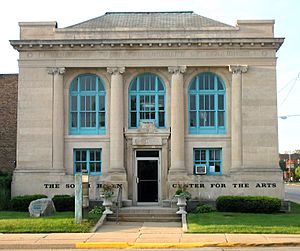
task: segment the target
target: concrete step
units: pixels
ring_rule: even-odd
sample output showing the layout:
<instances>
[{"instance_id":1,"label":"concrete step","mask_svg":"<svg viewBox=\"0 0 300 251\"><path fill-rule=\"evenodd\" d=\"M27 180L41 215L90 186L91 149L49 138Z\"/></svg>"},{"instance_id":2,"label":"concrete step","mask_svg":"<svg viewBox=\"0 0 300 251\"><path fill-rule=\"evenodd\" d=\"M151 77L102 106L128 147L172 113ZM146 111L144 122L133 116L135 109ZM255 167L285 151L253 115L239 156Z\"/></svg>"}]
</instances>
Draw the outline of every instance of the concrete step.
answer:
<instances>
[{"instance_id":1,"label":"concrete step","mask_svg":"<svg viewBox=\"0 0 300 251\"><path fill-rule=\"evenodd\" d=\"M179 216L175 213L165 213L161 214L155 213L130 213L126 212L126 213L121 212L120 214L119 212L119 216L125 217L129 217L133 216L138 217L162 217L160 218L167 217L177 217ZM112 214L115 215L117 214Z\"/></svg>"},{"instance_id":2,"label":"concrete step","mask_svg":"<svg viewBox=\"0 0 300 251\"><path fill-rule=\"evenodd\" d=\"M122 222L180 222L181 220L181 218L179 217L148 217L150 216L146 217L137 217L133 216L129 217L128 216L124 217L123 216L119 216L119 221ZM116 221L116 216L109 216L108 218L107 216L107 221Z\"/></svg>"},{"instance_id":3,"label":"concrete step","mask_svg":"<svg viewBox=\"0 0 300 251\"><path fill-rule=\"evenodd\" d=\"M181 216L176 214L177 209L175 208L152 207L125 207L120 209L119 216L119 221L130 222L180 222L181 220ZM116 211L114 210L115 213L107 216L107 220L110 221L116 221Z\"/></svg>"},{"instance_id":4,"label":"concrete step","mask_svg":"<svg viewBox=\"0 0 300 251\"><path fill-rule=\"evenodd\" d=\"M176 208L171 208L153 207L122 207L124 208L120 208L120 213L135 213L150 214L148 213L157 214L175 214L178 209Z\"/></svg>"}]
</instances>

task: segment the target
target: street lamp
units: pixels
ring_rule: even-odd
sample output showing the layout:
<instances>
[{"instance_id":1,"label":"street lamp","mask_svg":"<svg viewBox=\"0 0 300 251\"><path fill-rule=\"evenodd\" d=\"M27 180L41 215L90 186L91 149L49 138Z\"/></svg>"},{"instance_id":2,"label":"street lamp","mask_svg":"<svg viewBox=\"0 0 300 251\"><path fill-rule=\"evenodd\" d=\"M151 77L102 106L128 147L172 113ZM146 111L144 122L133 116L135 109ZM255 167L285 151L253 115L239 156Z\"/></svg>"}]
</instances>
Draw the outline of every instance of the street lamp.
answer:
<instances>
[{"instance_id":1,"label":"street lamp","mask_svg":"<svg viewBox=\"0 0 300 251\"><path fill-rule=\"evenodd\" d=\"M296 117L300 116L300 114L296 114L292 115L285 115L279 116L277 117L284 120L290 117Z\"/></svg>"}]
</instances>

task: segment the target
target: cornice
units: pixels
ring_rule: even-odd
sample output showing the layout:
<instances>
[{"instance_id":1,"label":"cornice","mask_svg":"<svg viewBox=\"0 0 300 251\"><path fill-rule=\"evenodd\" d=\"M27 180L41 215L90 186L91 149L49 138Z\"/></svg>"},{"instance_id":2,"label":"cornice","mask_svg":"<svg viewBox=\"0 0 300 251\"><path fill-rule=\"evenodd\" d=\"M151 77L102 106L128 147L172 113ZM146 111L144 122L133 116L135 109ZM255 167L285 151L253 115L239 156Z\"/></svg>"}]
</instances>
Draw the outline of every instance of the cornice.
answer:
<instances>
[{"instance_id":1,"label":"cornice","mask_svg":"<svg viewBox=\"0 0 300 251\"><path fill-rule=\"evenodd\" d=\"M80 33L99 32L97 33L106 32L117 32L121 33L134 32L158 32L189 32L189 31L193 32L214 31L220 32L225 31L237 31L241 29L238 27L232 26L230 27L186 27L182 28L178 27L168 27L164 28L152 27L147 27L146 31L144 27L132 27L128 28L120 27L115 27L114 29L108 28L67 28L58 28L57 27L56 32L61 33L74 33L72 32Z\"/></svg>"},{"instance_id":2,"label":"cornice","mask_svg":"<svg viewBox=\"0 0 300 251\"><path fill-rule=\"evenodd\" d=\"M284 42L284 38L200 38L196 39L126 39L104 40L95 39L73 40L10 40L11 45L18 51L49 50L62 50L66 49L81 50L99 50L99 48L114 48L116 49L129 48L190 48L188 47L208 49L215 48L222 48L231 49L235 48L246 49L273 49L277 51Z\"/></svg>"}]
</instances>

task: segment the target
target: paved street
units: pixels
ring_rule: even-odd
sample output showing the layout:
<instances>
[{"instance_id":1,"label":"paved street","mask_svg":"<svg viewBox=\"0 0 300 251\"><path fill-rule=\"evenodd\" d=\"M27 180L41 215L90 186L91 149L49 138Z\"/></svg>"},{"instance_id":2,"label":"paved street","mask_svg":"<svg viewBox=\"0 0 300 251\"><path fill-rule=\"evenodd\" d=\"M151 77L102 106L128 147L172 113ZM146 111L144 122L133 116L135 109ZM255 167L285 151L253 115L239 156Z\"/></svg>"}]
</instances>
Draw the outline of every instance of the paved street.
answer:
<instances>
[{"instance_id":1,"label":"paved street","mask_svg":"<svg viewBox=\"0 0 300 251\"><path fill-rule=\"evenodd\" d=\"M285 184L285 199L288 200L298 203L300 203L300 186L298 185L291 185Z\"/></svg>"}]
</instances>

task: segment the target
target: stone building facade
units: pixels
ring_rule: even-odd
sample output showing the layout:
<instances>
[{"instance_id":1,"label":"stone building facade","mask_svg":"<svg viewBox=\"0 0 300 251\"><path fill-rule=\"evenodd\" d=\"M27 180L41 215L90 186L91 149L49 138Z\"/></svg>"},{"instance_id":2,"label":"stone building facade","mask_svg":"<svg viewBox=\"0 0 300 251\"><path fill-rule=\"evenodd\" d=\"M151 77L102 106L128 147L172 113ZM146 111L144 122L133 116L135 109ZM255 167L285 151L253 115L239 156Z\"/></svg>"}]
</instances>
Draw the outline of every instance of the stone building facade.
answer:
<instances>
[{"instance_id":1,"label":"stone building facade","mask_svg":"<svg viewBox=\"0 0 300 251\"><path fill-rule=\"evenodd\" d=\"M15 165L16 157L16 146L17 124L17 112L18 74L0 74L0 172L7 173L12 173L14 169Z\"/></svg>"},{"instance_id":2,"label":"stone building facade","mask_svg":"<svg viewBox=\"0 0 300 251\"><path fill-rule=\"evenodd\" d=\"M74 194L74 173L80 173L86 170L90 175L90 199L99 199L99 189L105 181L123 186L123 200L135 205L144 202L161 204L171 198L179 184L184 184L195 198L215 200L219 195L231 194L240 195L268 195L283 198L282 178L278 163L277 111L276 88L276 52L283 42L283 38L274 38L274 20L239 20L235 27L189 12L133 12L111 13L65 28L58 28L56 22L20 22L20 40L11 41L12 46L19 51L19 85L17 167L14 173L12 188L12 195L42 193L51 196L55 194Z\"/></svg>"}]
</instances>

